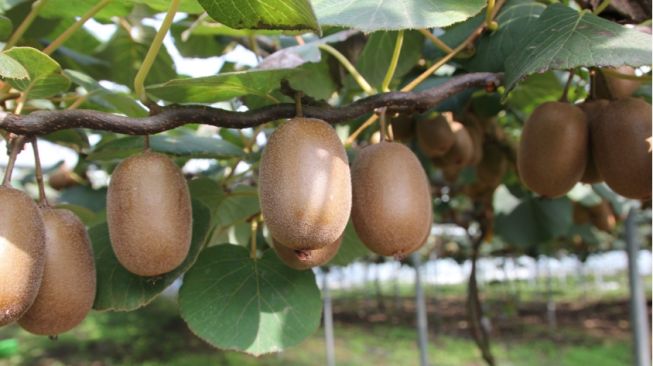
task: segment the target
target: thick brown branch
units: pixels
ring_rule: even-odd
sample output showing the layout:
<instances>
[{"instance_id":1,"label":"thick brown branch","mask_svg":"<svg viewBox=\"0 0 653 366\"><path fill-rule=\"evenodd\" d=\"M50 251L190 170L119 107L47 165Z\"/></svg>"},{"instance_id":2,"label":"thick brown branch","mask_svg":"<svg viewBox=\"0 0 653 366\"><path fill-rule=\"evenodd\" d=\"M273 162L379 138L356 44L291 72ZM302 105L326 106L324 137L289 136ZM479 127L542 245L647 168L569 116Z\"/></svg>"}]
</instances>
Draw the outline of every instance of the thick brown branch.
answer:
<instances>
[{"instance_id":1,"label":"thick brown branch","mask_svg":"<svg viewBox=\"0 0 653 366\"><path fill-rule=\"evenodd\" d=\"M172 129L190 123L197 123L238 129L256 126L274 120L294 117L296 104L284 103L244 112L236 112L205 106L174 105L165 107L157 114L142 118L131 118L98 111L88 110L39 111L23 116L0 111L0 128L13 133L27 135L39 135L70 128L87 128L134 135L152 134ZM386 106L398 110L411 110L424 111L436 105L451 96L468 88L499 84L502 75L491 73L472 73L458 76L434 88L419 92L391 92L371 96L341 107L321 106L303 106L304 116L322 119L331 123L345 122L369 113L378 108Z\"/></svg>"}]
</instances>

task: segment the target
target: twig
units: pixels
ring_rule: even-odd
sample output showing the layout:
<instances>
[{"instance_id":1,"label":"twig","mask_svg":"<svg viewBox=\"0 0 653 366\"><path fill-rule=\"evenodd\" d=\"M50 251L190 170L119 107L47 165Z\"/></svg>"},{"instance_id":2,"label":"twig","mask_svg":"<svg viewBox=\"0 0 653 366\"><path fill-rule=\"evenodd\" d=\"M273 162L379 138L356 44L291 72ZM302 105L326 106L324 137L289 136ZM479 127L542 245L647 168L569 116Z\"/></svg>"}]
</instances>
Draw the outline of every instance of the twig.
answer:
<instances>
[{"instance_id":1,"label":"twig","mask_svg":"<svg viewBox=\"0 0 653 366\"><path fill-rule=\"evenodd\" d=\"M70 128L88 128L132 135L154 134L192 123L198 123L222 127L241 129L260 125L275 120L295 117L296 105L292 103L283 103L243 112L237 112L204 106L181 106L175 105L162 108L159 114L141 118L132 118L98 111L81 109L73 110L37 111L27 115L18 115L0 111L0 128L17 134L39 135ZM347 122L384 106L397 111L425 111L453 95L469 88L484 86L488 84L499 84L503 74L487 73L470 73L455 77L436 87L418 92L392 92L380 94L361 99L343 107L319 106L303 105L303 112L305 117L322 119L331 123Z\"/></svg>"},{"instance_id":2,"label":"twig","mask_svg":"<svg viewBox=\"0 0 653 366\"><path fill-rule=\"evenodd\" d=\"M77 31L91 18L111 2L111 0L102 0L94 6L78 20L62 33L44 49L43 48L43 53L50 55L66 41Z\"/></svg>"},{"instance_id":3,"label":"twig","mask_svg":"<svg viewBox=\"0 0 653 366\"><path fill-rule=\"evenodd\" d=\"M4 46L4 50L10 49L12 47L16 45L16 44L27 30L37 16L40 11L47 2L47 0L38 0L33 3L30 11L19 26L13 33L10 38Z\"/></svg>"},{"instance_id":4,"label":"twig","mask_svg":"<svg viewBox=\"0 0 653 366\"><path fill-rule=\"evenodd\" d=\"M342 65L351 75L364 92L369 95L374 94L374 88L370 86L366 79L362 76L350 61L341 53L338 50L327 44L321 44L317 47L327 52L337 59Z\"/></svg>"},{"instance_id":5,"label":"twig","mask_svg":"<svg viewBox=\"0 0 653 366\"><path fill-rule=\"evenodd\" d=\"M45 189L41 164L36 137L32 137L31 142L33 149L34 158L35 166L35 175L38 187L39 195L39 205L42 207L50 207L45 193Z\"/></svg>"},{"instance_id":6,"label":"twig","mask_svg":"<svg viewBox=\"0 0 653 366\"><path fill-rule=\"evenodd\" d=\"M444 42L430 31L426 29L421 29L418 31L422 34L432 42L437 48L446 53L450 53L454 50L450 47Z\"/></svg>"},{"instance_id":7,"label":"twig","mask_svg":"<svg viewBox=\"0 0 653 366\"><path fill-rule=\"evenodd\" d=\"M401 52L402 47L404 38L404 31L402 30L397 33L397 36L390 64L387 70L386 74L382 83L381 89L384 93L390 91L389 87L396 70Z\"/></svg>"},{"instance_id":8,"label":"twig","mask_svg":"<svg viewBox=\"0 0 653 366\"><path fill-rule=\"evenodd\" d=\"M11 144L11 148L10 155L6 168L4 177L2 182L2 186L10 186L11 179L16 160L17 156L21 152L26 141L26 136L16 136Z\"/></svg>"}]
</instances>

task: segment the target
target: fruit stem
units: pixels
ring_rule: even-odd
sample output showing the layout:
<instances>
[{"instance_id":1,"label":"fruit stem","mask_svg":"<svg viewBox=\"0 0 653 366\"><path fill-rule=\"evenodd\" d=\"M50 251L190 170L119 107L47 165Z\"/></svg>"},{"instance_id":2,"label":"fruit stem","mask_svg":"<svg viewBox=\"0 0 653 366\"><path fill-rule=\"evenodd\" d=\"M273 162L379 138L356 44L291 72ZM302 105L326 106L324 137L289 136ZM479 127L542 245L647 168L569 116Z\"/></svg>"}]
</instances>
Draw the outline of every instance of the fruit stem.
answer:
<instances>
[{"instance_id":1,"label":"fruit stem","mask_svg":"<svg viewBox=\"0 0 653 366\"><path fill-rule=\"evenodd\" d=\"M439 38L433 34L433 33L426 29L419 29L419 32L422 34L427 38L438 48L442 51L446 53L450 53L454 50L450 47Z\"/></svg>"},{"instance_id":2,"label":"fruit stem","mask_svg":"<svg viewBox=\"0 0 653 366\"><path fill-rule=\"evenodd\" d=\"M387 134L386 119L386 113L387 107L383 107L378 109L380 128L381 141L390 141L388 138Z\"/></svg>"},{"instance_id":3,"label":"fruit stem","mask_svg":"<svg viewBox=\"0 0 653 366\"><path fill-rule=\"evenodd\" d=\"M258 259L257 258L257 245L256 241L257 237L258 219L258 217L255 217L251 222L251 228L250 249L250 258L254 260Z\"/></svg>"},{"instance_id":4,"label":"fruit stem","mask_svg":"<svg viewBox=\"0 0 653 366\"><path fill-rule=\"evenodd\" d=\"M611 4L612 0L605 0L597 7L596 7L592 13L594 15L598 15L601 13Z\"/></svg>"},{"instance_id":5,"label":"fruit stem","mask_svg":"<svg viewBox=\"0 0 653 366\"><path fill-rule=\"evenodd\" d=\"M485 27L491 30L495 30L496 28L496 23L493 23L495 4L495 0L488 0L486 10Z\"/></svg>"},{"instance_id":6,"label":"fruit stem","mask_svg":"<svg viewBox=\"0 0 653 366\"><path fill-rule=\"evenodd\" d=\"M27 137L21 135L14 138L12 144L11 142L11 147L10 156L7 164L5 173L2 185L9 187L10 185L11 178L17 157L23 147Z\"/></svg>"},{"instance_id":7,"label":"fruit stem","mask_svg":"<svg viewBox=\"0 0 653 366\"><path fill-rule=\"evenodd\" d=\"M46 196L45 191L42 168L38 148L37 141L37 137L32 137L31 142L33 149L34 158L35 166L35 175L38 187L39 195L39 205L42 207L49 207L49 203Z\"/></svg>"},{"instance_id":8,"label":"fruit stem","mask_svg":"<svg viewBox=\"0 0 653 366\"><path fill-rule=\"evenodd\" d=\"M102 0L94 6L88 11L78 20L62 33L51 43L41 52L50 55L74 34L78 30L82 27L84 23L90 19L111 2L111 0Z\"/></svg>"},{"instance_id":9,"label":"fruit stem","mask_svg":"<svg viewBox=\"0 0 653 366\"><path fill-rule=\"evenodd\" d=\"M387 70L386 74L382 83L381 90L384 92L390 92L389 86L396 71L403 43L404 37L404 31L400 30L397 34L395 45L391 59L390 64Z\"/></svg>"},{"instance_id":10,"label":"fruit stem","mask_svg":"<svg viewBox=\"0 0 653 366\"><path fill-rule=\"evenodd\" d=\"M150 149L150 135L144 135L144 151L149 151Z\"/></svg>"},{"instance_id":11,"label":"fruit stem","mask_svg":"<svg viewBox=\"0 0 653 366\"><path fill-rule=\"evenodd\" d=\"M302 117L304 116L303 111L302 101L303 93L300 91L298 91L295 95L295 101L296 113L296 117Z\"/></svg>"},{"instance_id":12,"label":"fruit stem","mask_svg":"<svg viewBox=\"0 0 653 366\"><path fill-rule=\"evenodd\" d=\"M147 76L153 64L162 44L163 40L171 25L178 8L180 0L172 0L167 13L159 29L156 34L139 70L136 75L134 81L134 90L138 98L144 103L148 100L145 92L144 83Z\"/></svg>"},{"instance_id":13,"label":"fruit stem","mask_svg":"<svg viewBox=\"0 0 653 366\"><path fill-rule=\"evenodd\" d=\"M375 94L375 90L370 85L367 81L358 71L350 61L341 53L338 50L327 44L320 44L318 47L323 50L330 54L339 61L346 70L350 73L353 78L365 93L369 95Z\"/></svg>"},{"instance_id":14,"label":"fruit stem","mask_svg":"<svg viewBox=\"0 0 653 366\"><path fill-rule=\"evenodd\" d=\"M572 82L575 75L575 69L570 69L568 78L563 89L563 91L561 97L559 101L562 102L569 102L568 96L568 92Z\"/></svg>"},{"instance_id":15,"label":"fruit stem","mask_svg":"<svg viewBox=\"0 0 653 366\"><path fill-rule=\"evenodd\" d=\"M37 16L40 11L47 2L47 0L38 0L33 3L30 11L23 21L18 27L4 46L3 50L11 49L20 39L26 31Z\"/></svg>"}]
</instances>

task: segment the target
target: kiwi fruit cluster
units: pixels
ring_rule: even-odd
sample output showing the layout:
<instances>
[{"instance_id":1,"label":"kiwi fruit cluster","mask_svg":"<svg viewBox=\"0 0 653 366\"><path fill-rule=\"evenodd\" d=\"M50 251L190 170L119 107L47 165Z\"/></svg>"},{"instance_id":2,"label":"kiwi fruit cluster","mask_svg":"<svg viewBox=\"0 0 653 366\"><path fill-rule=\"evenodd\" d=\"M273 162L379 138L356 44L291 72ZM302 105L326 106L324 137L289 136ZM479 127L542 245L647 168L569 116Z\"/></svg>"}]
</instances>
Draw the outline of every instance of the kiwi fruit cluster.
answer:
<instances>
[{"instance_id":1,"label":"kiwi fruit cluster","mask_svg":"<svg viewBox=\"0 0 653 366\"><path fill-rule=\"evenodd\" d=\"M112 248L120 264L130 272L140 276L157 276L171 271L178 267L188 255L192 236L192 210L189 190L185 178L176 164L164 154L146 151L123 160L113 171L107 193L107 220Z\"/></svg>"},{"instance_id":2,"label":"kiwi fruit cluster","mask_svg":"<svg viewBox=\"0 0 653 366\"><path fill-rule=\"evenodd\" d=\"M589 183L598 183L604 181L613 191L627 198L646 200L651 197L651 105L641 99L625 95L619 91L615 93L619 98L611 100L603 99L588 100L578 105L561 102L547 102L537 107L524 125L517 158L519 174L522 181L528 188L542 196L551 198L563 196L578 182ZM635 89L627 88L632 93Z\"/></svg>"},{"instance_id":3,"label":"kiwi fruit cluster","mask_svg":"<svg viewBox=\"0 0 653 366\"><path fill-rule=\"evenodd\" d=\"M298 117L287 121L271 135L262 155L259 171L259 192L262 214L272 238L272 246L281 260L291 267L301 270L326 264L335 256L340 246L345 228L351 216L357 234L369 249L380 255L402 257L419 248L425 241L430 231L432 214L430 192L426 175L417 158L407 147L399 143L382 141L362 148L350 168L347 154L334 129L322 120Z\"/></svg>"},{"instance_id":4,"label":"kiwi fruit cluster","mask_svg":"<svg viewBox=\"0 0 653 366\"><path fill-rule=\"evenodd\" d=\"M68 210L51 208L46 205L40 207L23 192L6 186L0 186L0 251L3 255L0 261L0 276L8 280L2 281L0 288L0 326L16 322L24 329L34 334L53 336L67 331L78 325L86 316L91 309L95 298L96 288L95 265L90 240L84 225L75 214Z\"/></svg>"}]
</instances>

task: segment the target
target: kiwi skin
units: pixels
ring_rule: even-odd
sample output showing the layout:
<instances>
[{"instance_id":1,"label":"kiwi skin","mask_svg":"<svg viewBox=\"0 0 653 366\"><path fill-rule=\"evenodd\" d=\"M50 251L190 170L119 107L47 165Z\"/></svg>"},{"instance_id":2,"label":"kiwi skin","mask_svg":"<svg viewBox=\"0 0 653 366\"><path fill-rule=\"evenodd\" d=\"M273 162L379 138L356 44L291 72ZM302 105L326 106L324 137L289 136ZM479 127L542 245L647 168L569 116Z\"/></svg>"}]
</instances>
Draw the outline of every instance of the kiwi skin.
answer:
<instances>
[{"instance_id":1,"label":"kiwi skin","mask_svg":"<svg viewBox=\"0 0 653 366\"><path fill-rule=\"evenodd\" d=\"M415 134L415 126L416 124L415 119L412 115L408 114L400 114L395 116L390 119L390 123L392 128L392 132L394 140L405 142L407 142L411 140Z\"/></svg>"},{"instance_id":2,"label":"kiwi skin","mask_svg":"<svg viewBox=\"0 0 653 366\"><path fill-rule=\"evenodd\" d=\"M604 72L605 79L611 95L615 99L623 99L631 96L638 90L641 85L640 81L622 78L605 73ZM612 70L621 74L635 76L635 69L629 66L624 65Z\"/></svg>"},{"instance_id":3,"label":"kiwi skin","mask_svg":"<svg viewBox=\"0 0 653 366\"><path fill-rule=\"evenodd\" d=\"M272 134L262 154L259 171L259 194L262 214L271 235L284 246L294 250L314 250L330 244L337 240L344 231L351 211L352 186L348 159L344 148L333 127L321 120L308 118L294 118L285 123Z\"/></svg>"},{"instance_id":4,"label":"kiwi skin","mask_svg":"<svg viewBox=\"0 0 653 366\"><path fill-rule=\"evenodd\" d=\"M341 245L342 239L342 235L334 242L321 248L313 250L294 250L286 247L279 243L274 238L272 241L272 247L279 258L288 266L297 270L304 270L319 266L326 264L335 257Z\"/></svg>"},{"instance_id":5,"label":"kiwi skin","mask_svg":"<svg viewBox=\"0 0 653 366\"><path fill-rule=\"evenodd\" d=\"M107 195L107 220L112 247L119 262L129 271L140 276L155 276L172 271L183 262L189 251L192 233L192 212L190 196L187 184L180 170L171 159L162 154L146 151L122 161L116 168L111 177Z\"/></svg>"},{"instance_id":6,"label":"kiwi skin","mask_svg":"<svg viewBox=\"0 0 653 366\"><path fill-rule=\"evenodd\" d=\"M431 158L443 156L453 145L455 141L455 136L449 121L444 114L440 114L434 118L418 120L416 124L417 142L420 149L425 155Z\"/></svg>"},{"instance_id":7,"label":"kiwi skin","mask_svg":"<svg viewBox=\"0 0 653 366\"><path fill-rule=\"evenodd\" d=\"M591 127L592 146L594 158L598 169L608 186L617 193L627 198L644 199L651 197L651 163L651 134L652 112L651 105L640 99L630 98L613 101L604 107L600 116L593 121Z\"/></svg>"},{"instance_id":8,"label":"kiwi skin","mask_svg":"<svg viewBox=\"0 0 653 366\"><path fill-rule=\"evenodd\" d=\"M431 228L432 208L430 189L426 175L419 161L412 151L402 144L390 142L383 142L363 148L358 155L352 165L352 184L353 188L352 219L355 230L363 243L372 251L383 256L403 257L417 248L425 241Z\"/></svg>"},{"instance_id":9,"label":"kiwi skin","mask_svg":"<svg viewBox=\"0 0 653 366\"><path fill-rule=\"evenodd\" d=\"M544 197L551 198L559 197L565 194L581 179L587 163L587 150L589 135L586 115L581 109L572 104L560 102L546 102L537 107L524 125L517 155L517 162L519 174L522 181L529 189Z\"/></svg>"},{"instance_id":10,"label":"kiwi skin","mask_svg":"<svg viewBox=\"0 0 653 366\"><path fill-rule=\"evenodd\" d=\"M91 309L95 298L96 290L96 272L90 240L84 224L71 211L63 209L41 208L46 232L46 258L43 279L37 296L34 302L27 312L21 317L18 323L22 328L32 333L42 335L56 335L67 331L78 325L86 316Z\"/></svg>"},{"instance_id":11,"label":"kiwi skin","mask_svg":"<svg viewBox=\"0 0 653 366\"><path fill-rule=\"evenodd\" d=\"M6 325L17 320L29 309L36 297L41 284L45 261L45 231L42 217L38 207L31 198L21 191L5 186L0 186L0 250L0 282L0 326Z\"/></svg>"},{"instance_id":12,"label":"kiwi skin","mask_svg":"<svg viewBox=\"0 0 653 366\"><path fill-rule=\"evenodd\" d=\"M469 132L464 125L456 121L451 122L451 127L454 134L455 140L452 146L445 155L440 158L443 165L455 166L461 168L471 163L474 156L474 143Z\"/></svg>"},{"instance_id":13,"label":"kiwi skin","mask_svg":"<svg viewBox=\"0 0 653 366\"><path fill-rule=\"evenodd\" d=\"M585 169L580 181L587 184L592 184L602 182L603 178L597 168L592 151L592 143L591 132L588 136L588 144L587 161ZM587 101L577 105L586 114L589 131L591 131L591 127L594 120L598 117L605 106L609 104L609 101L604 99L597 99L599 100Z\"/></svg>"}]
</instances>

